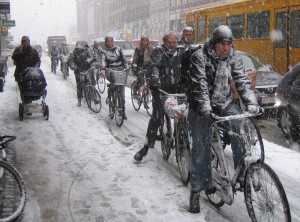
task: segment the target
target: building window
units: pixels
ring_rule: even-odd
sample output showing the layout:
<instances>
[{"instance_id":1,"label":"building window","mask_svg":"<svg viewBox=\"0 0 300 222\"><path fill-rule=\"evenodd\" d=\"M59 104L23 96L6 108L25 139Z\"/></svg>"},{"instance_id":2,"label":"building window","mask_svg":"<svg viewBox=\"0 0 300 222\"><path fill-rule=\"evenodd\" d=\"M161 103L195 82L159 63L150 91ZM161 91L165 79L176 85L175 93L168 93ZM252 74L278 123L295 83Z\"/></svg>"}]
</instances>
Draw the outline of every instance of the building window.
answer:
<instances>
[{"instance_id":1,"label":"building window","mask_svg":"<svg viewBox=\"0 0 300 222\"><path fill-rule=\"evenodd\" d=\"M261 12L260 12L248 14L248 22L247 20L248 28L248 38L265 38L269 37L270 29L270 11L263 11Z\"/></svg>"},{"instance_id":2,"label":"building window","mask_svg":"<svg viewBox=\"0 0 300 222\"><path fill-rule=\"evenodd\" d=\"M299 28L300 20L300 12L299 10L297 11L292 11L291 14L291 47L294 48L300 48L300 41L299 37L300 35L300 26Z\"/></svg>"},{"instance_id":3,"label":"building window","mask_svg":"<svg viewBox=\"0 0 300 222\"><path fill-rule=\"evenodd\" d=\"M226 24L225 23L225 21L223 17L218 17L220 18L215 18L209 19L209 37L218 26Z\"/></svg>"}]
</instances>

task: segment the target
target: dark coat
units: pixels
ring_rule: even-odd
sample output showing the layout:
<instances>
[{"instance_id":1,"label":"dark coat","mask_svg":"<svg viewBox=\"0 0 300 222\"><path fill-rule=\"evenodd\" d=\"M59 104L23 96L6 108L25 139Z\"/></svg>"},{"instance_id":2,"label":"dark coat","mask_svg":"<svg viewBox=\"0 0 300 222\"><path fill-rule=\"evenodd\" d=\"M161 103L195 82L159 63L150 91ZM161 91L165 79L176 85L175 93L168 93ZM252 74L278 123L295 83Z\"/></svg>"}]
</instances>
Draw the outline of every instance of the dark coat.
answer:
<instances>
[{"instance_id":1,"label":"dark coat","mask_svg":"<svg viewBox=\"0 0 300 222\"><path fill-rule=\"evenodd\" d=\"M233 90L229 84L232 79L235 83L236 88L241 97L242 101L247 105L254 104L252 105L257 105L257 101L254 93L251 89L251 82L245 71L241 57L240 57L233 48L229 57L225 61L219 58L213 48L211 41L209 40L204 45L204 47L196 51L191 58L191 66L188 85L189 87L187 92L190 108L197 112L202 116L208 112L212 112L212 106L217 106L218 109L223 109L234 99L233 94Z\"/></svg>"},{"instance_id":2,"label":"dark coat","mask_svg":"<svg viewBox=\"0 0 300 222\"><path fill-rule=\"evenodd\" d=\"M40 67L40 63L41 63L38 51L30 46L29 45L26 49L22 49L19 45L14 51L12 55L12 58L16 67L14 75L15 77L15 79L18 83L21 79L21 73L28 67Z\"/></svg>"}]
</instances>

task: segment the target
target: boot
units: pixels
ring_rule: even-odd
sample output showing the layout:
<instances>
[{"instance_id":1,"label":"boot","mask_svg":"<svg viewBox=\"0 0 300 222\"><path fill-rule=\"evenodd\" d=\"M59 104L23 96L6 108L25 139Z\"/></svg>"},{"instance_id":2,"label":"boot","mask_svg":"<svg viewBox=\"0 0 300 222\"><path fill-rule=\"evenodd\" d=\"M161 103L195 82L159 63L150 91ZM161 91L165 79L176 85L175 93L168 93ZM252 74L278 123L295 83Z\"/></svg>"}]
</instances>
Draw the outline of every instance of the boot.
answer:
<instances>
[{"instance_id":1,"label":"boot","mask_svg":"<svg viewBox=\"0 0 300 222\"><path fill-rule=\"evenodd\" d=\"M200 196L200 192L191 192L190 194L189 205L190 203L189 210L187 210L191 213L200 213L200 202L199 204Z\"/></svg>"},{"instance_id":2,"label":"boot","mask_svg":"<svg viewBox=\"0 0 300 222\"><path fill-rule=\"evenodd\" d=\"M77 106L80 107L81 107L81 99L78 99L78 101Z\"/></svg>"},{"instance_id":3,"label":"boot","mask_svg":"<svg viewBox=\"0 0 300 222\"><path fill-rule=\"evenodd\" d=\"M134 158L136 161L140 161L144 158L143 157L147 155L149 147L147 145L143 145L145 146L139 151L135 154Z\"/></svg>"}]
</instances>

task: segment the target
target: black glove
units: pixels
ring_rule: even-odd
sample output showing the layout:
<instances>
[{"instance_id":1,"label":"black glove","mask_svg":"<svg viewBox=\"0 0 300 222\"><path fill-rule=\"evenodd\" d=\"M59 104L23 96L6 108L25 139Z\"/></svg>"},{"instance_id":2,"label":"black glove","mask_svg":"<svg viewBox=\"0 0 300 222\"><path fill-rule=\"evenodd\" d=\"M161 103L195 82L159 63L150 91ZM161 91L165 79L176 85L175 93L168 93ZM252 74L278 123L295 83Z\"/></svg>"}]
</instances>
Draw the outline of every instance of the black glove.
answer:
<instances>
[{"instance_id":1,"label":"black glove","mask_svg":"<svg viewBox=\"0 0 300 222\"><path fill-rule=\"evenodd\" d=\"M214 122L214 118L212 117L211 112L206 112L203 116L202 118L202 122L205 127L210 128L213 122Z\"/></svg>"}]
</instances>

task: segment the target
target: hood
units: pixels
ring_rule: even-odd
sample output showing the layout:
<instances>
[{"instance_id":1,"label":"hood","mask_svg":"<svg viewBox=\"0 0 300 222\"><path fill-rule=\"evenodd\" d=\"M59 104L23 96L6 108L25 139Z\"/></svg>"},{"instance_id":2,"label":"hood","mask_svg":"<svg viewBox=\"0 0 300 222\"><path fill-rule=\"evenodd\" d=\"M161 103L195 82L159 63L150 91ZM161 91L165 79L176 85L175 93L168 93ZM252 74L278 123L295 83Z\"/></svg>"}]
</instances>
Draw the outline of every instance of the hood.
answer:
<instances>
[{"instance_id":1,"label":"hood","mask_svg":"<svg viewBox=\"0 0 300 222\"><path fill-rule=\"evenodd\" d=\"M271 85L278 85L281 80L282 80L283 76L282 76L276 72L272 71L258 71L258 73L256 77L256 86Z\"/></svg>"}]
</instances>

